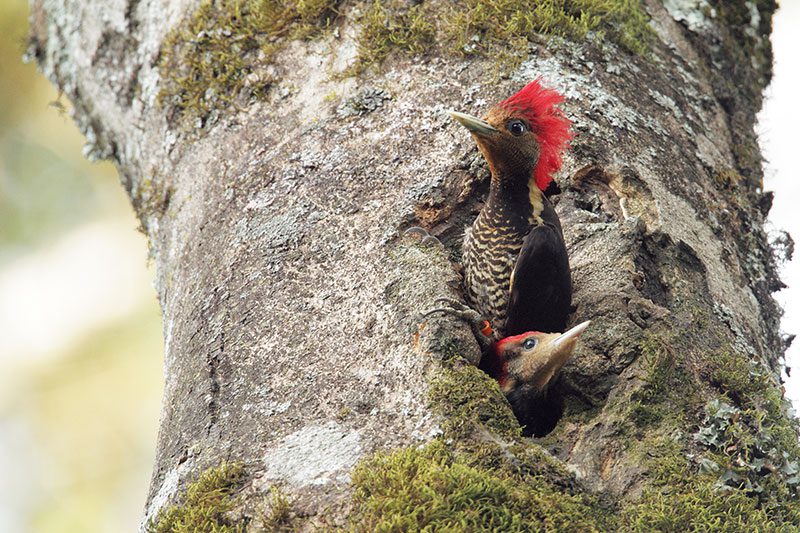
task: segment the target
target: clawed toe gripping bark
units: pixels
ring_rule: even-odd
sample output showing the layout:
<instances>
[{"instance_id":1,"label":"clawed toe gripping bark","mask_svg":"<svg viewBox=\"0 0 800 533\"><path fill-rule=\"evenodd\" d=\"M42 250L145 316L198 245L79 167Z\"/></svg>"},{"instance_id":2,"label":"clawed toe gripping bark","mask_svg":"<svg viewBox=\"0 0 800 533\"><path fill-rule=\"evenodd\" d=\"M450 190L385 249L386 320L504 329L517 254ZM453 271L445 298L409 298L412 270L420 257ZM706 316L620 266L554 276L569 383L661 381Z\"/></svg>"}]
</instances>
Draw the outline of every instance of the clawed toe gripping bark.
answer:
<instances>
[{"instance_id":1,"label":"clawed toe gripping bark","mask_svg":"<svg viewBox=\"0 0 800 533\"><path fill-rule=\"evenodd\" d=\"M455 316L467 322L472 328L476 338L481 347L482 353L485 353L495 340L494 330L492 328L490 322L479 313L467 305L454 299L442 297L435 300L435 303L442 306L427 311L422 314L424 318L436 313L442 313Z\"/></svg>"},{"instance_id":2,"label":"clawed toe gripping bark","mask_svg":"<svg viewBox=\"0 0 800 533\"><path fill-rule=\"evenodd\" d=\"M424 245L437 244L441 244L441 241L437 238L431 235L428 231L421 227L417 226L412 226L404 231L404 236L413 236L420 239L420 243Z\"/></svg>"}]
</instances>

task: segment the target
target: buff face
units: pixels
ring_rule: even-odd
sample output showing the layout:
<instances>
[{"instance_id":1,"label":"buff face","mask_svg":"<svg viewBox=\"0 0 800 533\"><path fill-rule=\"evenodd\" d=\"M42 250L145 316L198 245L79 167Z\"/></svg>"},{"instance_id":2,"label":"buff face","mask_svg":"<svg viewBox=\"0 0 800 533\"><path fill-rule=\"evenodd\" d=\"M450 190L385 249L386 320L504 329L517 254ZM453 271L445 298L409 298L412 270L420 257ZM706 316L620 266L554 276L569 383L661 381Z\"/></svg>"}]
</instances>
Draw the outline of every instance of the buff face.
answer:
<instances>
[{"instance_id":1,"label":"buff face","mask_svg":"<svg viewBox=\"0 0 800 533\"><path fill-rule=\"evenodd\" d=\"M502 391L507 392L523 384L529 385L540 391L546 390L560 370L572 355L579 337L591 322L587 321L576 326L562 334L552 333L531 332L504 339L498 343L496 350L497 354L504 362L504 376L499 380Z\"/></svg>"}]
</instances>

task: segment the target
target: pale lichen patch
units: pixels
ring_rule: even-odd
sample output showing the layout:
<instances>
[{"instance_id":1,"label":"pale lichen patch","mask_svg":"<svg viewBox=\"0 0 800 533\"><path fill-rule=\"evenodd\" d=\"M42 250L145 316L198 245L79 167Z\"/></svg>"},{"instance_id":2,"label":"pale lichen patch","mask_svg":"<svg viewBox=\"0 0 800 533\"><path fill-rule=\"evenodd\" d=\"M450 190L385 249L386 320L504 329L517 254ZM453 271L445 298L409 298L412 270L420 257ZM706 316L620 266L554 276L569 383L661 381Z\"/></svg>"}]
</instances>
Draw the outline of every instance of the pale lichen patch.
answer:
<instances>
[{"instance_id":1,"label":"pale lichen patch","mask_svg":"<svg viewBox=\"0 0 800 533\"><path fill-rule=\"evenodd\" d=\"M362 455L361 437L357 431L349 429L335 422L330 422L324 425L307 426L283 438L276 447L267 452L263 459L264 469L263 479L272 481L279 480L299 488L308 485L323 485L333 481L346 482L349 478L349 470Z\"/></svg>"}]
</instances>

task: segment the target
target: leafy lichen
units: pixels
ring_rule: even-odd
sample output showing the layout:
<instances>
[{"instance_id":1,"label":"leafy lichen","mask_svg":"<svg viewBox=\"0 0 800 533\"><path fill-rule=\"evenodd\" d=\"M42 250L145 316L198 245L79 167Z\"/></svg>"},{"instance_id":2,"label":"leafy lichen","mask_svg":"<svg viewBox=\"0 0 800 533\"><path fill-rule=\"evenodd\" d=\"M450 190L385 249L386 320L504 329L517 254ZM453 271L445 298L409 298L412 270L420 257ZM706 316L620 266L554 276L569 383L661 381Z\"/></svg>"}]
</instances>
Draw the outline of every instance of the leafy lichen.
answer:
<instances>
[{"instance_id":1,"label":"leafy lichen","mask_svg":"<svg viewBox=\"0 0 800 533\"><path fill-rule=\"evenodd\" d=\"M622 508L620 515L620 530L634 532L669 531L704 532L779 531L779 524L789 526L787 522L774 520L768 511L742 489L722 489L713 475L695 472L679 444L669 439L655 439L647 442L646 460L651 476L651 483L643 492L639 500Z\"/></svg>"},{"instance_id":2,"label":"leafy lichen","mask_svg":"<svg viewBox=\"0 0 800 533\"><path fill-rule=\"evenodd\" d=\"M800 481L800 446L797 422L783 397L779 381L763 363L731 348L725 339L725 330L696 309L687 309L686 314L694 320L678 332L653 328L639 346L639 356L632 371L638 379L604 407L605 421L620 428L623 461L642 466L643 476L640 480L641 497L620 506L615 513L617 531L800 531L800 503L797 498Z\"/></svg>"},{"instance_id":3,"label":"leafy lichen","mask_svg":"<svg viewBox=\"0 0 800 533\"><path fill-rule=\"evenodd\" d=\"M716 475L718 484L728 488L742 490L757 499L774 520L800 526L800 446L798 422L794 417L789 401L785 399L775 377L761 363L747 359L739 354L728 352L716 359L710 371L712 382L723 394L712 398L705 405L704 416L694 437L703 448L703 468Z\"/></svg>"},{"instance_id":4,"label":"leafy lichen","mask_svg":"<svg viewBox=\"0 0 800 533\"><path fill-rule=\"evenodd\" d=\"M642 360L647 371L643 386L632 394L630 403L621 402L623 420L630 420L639 429L631 446L646 466L649 475L640 499L622 508L620 514L620 528L629 531L758 531L800 528L800 505L797 498L800 485L800 446L797 423L774 376L762 364L728 348L709 353L693 351L690 344L673 335L651 337L642 345ZM699 428L690 436L685 433L687 427Z\"/></svg>"},{"instance_id":5,"label":"leafy lichen","mask_svg":"<svg viewBox=\"0 0 800 533\"><path fill-rule=\"evenodd\" d=\"M196 532L237 533L245 531L246 523L239 519L232 518L228 515L237 505L235 494L244 482L245 475L243 466L238 463L223 463L218 466L206 470L195 480L188 485L186 492L180 503L162 509L155 518L148 523L146 528L149 533L183 533Z\"/></svg>"}]
</instances>

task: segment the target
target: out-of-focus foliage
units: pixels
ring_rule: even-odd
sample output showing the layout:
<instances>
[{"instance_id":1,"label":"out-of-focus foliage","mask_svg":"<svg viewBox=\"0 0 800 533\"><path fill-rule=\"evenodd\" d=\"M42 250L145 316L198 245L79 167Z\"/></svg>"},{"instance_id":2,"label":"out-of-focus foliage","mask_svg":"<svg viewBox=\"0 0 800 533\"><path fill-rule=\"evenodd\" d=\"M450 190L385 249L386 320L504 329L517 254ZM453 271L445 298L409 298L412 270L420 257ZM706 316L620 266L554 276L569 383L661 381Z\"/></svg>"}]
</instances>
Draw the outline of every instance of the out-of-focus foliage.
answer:
<instances>
[{"instance_id":1,"label":"out-of-focus foliage","mask_svg":"<svg viewBox=\"0 0 800 533\"><path fill-rule=\"evenodd\" d=\"M0 262L19 252L50 239L70 225L75 225L90 216L117 213L125 208L125 200L119 189L113 168L109 163L91 164L81 156L83 139L65 112L66 99L61 98L51 84L37 73L34 65L22 63L21 58L25 49L27 5L24 0L4 0L0 5L0 99Z\"/></svg>"},{"instance_id":2,"label":"out-of-focus foliage","mask_svg":"<svg viewBox=\"0 0 800 533\"><path fill-rule=\"evenodd\" d=\"M123 322L90 335L84 342L55 361L33 372L29 394L21 406L21 412L30 422L35 444L33 461L46 457L48 468L38 469L37 476L43 490L30 518L36 531L116 531L133 530L140 517L151 469L160 396L161 350L159 313L153 306L133 315Z\"/></svg>"},{"instance_id":3,"label":"out-of-focus foliage","mask_svg":"<svg viewBox=\"0 0 800 533\"><path fill-rule=\"evenodd\" d=\"M154 293L144 274L136 278L136 286L111 286L101 290L135 295L124 299L134 304L113 312L87 306L86 297L50 307L71 309L71 314L106 318L101 321L63 321L82 325L64 345L37 354L0 344L0 531L39 531L39 532L134 531L142 513L155 447L160 395L162 345L160 339L160 317ZM87 280L76 279L51 251L74 241L81 228L101 226L120 233L118 241L131 242L138 248L132 254L140 263L134 266L146 270L146 245L144 237L132 239L138 225L111 163L91 164L82 157L83 138L68 115L67 101L30 65L21 62L26 40L26 0L0 1L0 296L6 309L23 309L32 300L24 297L25 291L7 291L10 282L14 287L28 286L13 282L20 279L20 264L29 265L28 278L38 271L63 274L43 281L37 290L46 291L44 300L53 303L77 291L58 290L60 286L76 286ZM25 334L46 339L52 330L41 317L25 325ZM87 265L98 260L90 248L82 253ZM29 302L8 302L8 293ZM10 337L0 322L0 339ZM95 290L103 281L89 278Z\"/></svg>"}]
</instances>

